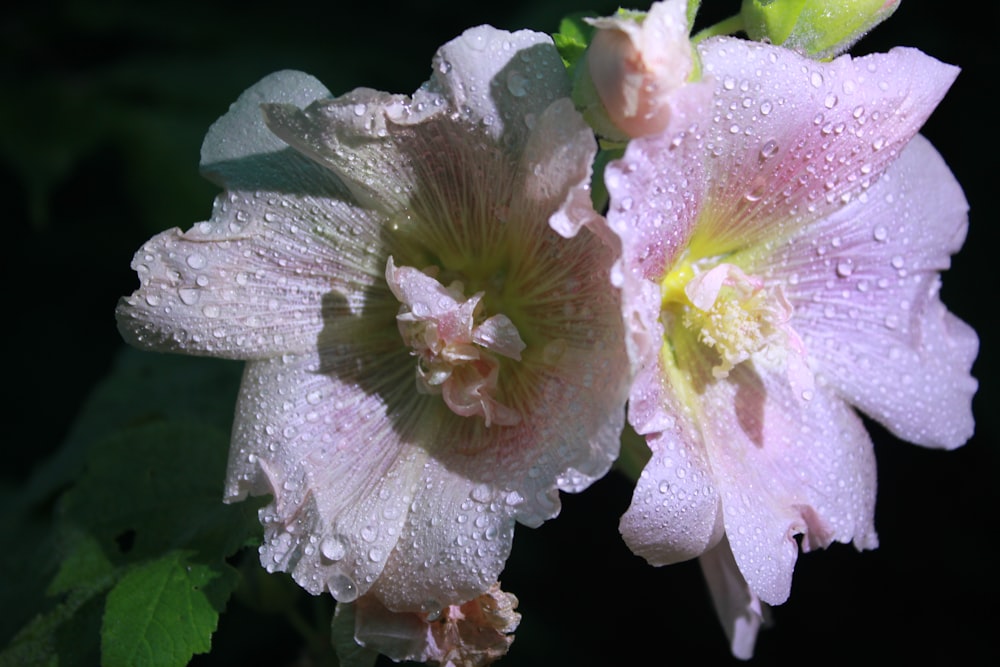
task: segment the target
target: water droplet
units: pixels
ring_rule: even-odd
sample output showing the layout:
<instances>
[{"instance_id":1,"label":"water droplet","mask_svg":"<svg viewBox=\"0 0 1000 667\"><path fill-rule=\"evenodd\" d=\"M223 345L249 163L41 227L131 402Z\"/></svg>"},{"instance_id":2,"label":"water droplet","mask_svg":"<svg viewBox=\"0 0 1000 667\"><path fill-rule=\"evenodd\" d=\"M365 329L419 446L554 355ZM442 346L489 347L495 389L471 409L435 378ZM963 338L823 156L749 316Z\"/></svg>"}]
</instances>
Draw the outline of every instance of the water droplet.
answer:
<instances>
[{"instance_id":1,"label":"water droplet","mask_svg":"<svg viewBox=\"0 0 1000 667\"><path fill-rule=\"evenodd\" d=\"M160 297L155 294L147 294L145 298L146 303L150 306L155 307L160 304Z\"/></svg>"},{"instance_id":2,"label":"water droplet","mask_svg":"<svg viewBox=\"0 0 1000 667\"><path fill-rule=\"evenodd\" d=\"M822 75L818 71L813 71L810 76L810 82L814 88L818 88L822 86L824 80Z\"/></svg>"},{"instance_id":3,"label":"water droplet","mask_svg":"<svg viewBox=\"0 0 1000 667\"><path fill-rule=\"evenodd\" d=\"M891 260L891 265L897 269L901 269L904 265L904 260L902 256L896 254Z\"/></svg>"},{"instance_id":4,"label":"water droplet","mask_svg":"<svg viewBox=\"0 0 1000 667\"><path fill-rule=\"evenodd\" d=\"M349 603L357 599L358 593L355 582L349 577L342 573L337 573L330 576L327 580L327 586L333 596L338 602Z\"/></svg>"},{"instance_id":5,"label":"water droplet","mask_svg":"<svg viewBox=\"0 0 1000 667\"><path fill-rule=\"evenodd\" d=\"M885 242L888 237L888 232L886 227L880 225L874 228L873 232L873 236L876 241L881 242Z\"/></svg>"},{"instance_id":6,"label":"water droplet","mask_svg":"<svg viewBox=\"0 0 1000 667\"><path fill-rule=\"evenodd\" d=\"M343 559L346 554L347 548L345 541L340 536L331 536L324 539L320 545L320 552L323 558L333 562Z\"/></svg>"},{"instance_id":7,"label":"water droplet","mask_svg":"<svg viewBox=\"0 0 1000 667\"><path fill-rule=\"evenodd\" d=\"M220 310L218 306L214 305L206 305L202 310L204 315L209 318L217 318L220 314Z\"/></svg>"},{"instance_id":8,"label":"water droplet","mask_svg":"<svg viewBox=\"0 0 1000 667\"><path fill-rule=\"evenodd\" d=\"M846 277L850 276L853 272L854 268L853 261L850 259L842 259L837 265L836 269L838 276L842 277Z\"/></svg>"},{"instance_id":9,"label":"water droplet","mask_svg":"<svg viewBox=\"0 0 1000 667\"><path fill-rule=\"evenodd\" d=\"M354 104L353 111L354 115L359 117L364 115L367 109L366 105L362 103Z\"/></svg>"},{"instance_id":10,"label":"water droplet","mask_svg":"<svg viewBox=\"0 0 1000 667\"><path fill-rule=\"evenodd\" d=\"M760 106L759 110L760 110L761 115L767 116L771 112L772 108L772 104L768 101L764 101Z\"/></svg>"},{"instance_id":11,"label":"water droplet","mask_svg":"<svg viewBox=\"0 0 1000 667\"><path fill-rule=\"evenodd\" d=\"M506 85L509 92L516 97L523 97L528 93L527 88L529 81L526 77L516 71L511 71L507 77Z\"/></svg>"},{"instance_id":12,"label":"water droplet","mask_svg":"<svg viewBox=\"0 0 1000 667\"><path fill-rule=\"evenodd\" d=\"M831 109L835 107L838 102L838 98L835 94L831 93L825 99L824 104L826 108Z\"/></svg>"},{"instance_id":13,"label":"water droplet","mask_svg":"<svg viewBox=\"0 0 1000 667\"><path fill-rule=\"evenodd\" d=\"M772 139L764 143L760 150L760 157L763 159L767 159L775 155L779 148L777 142Z\"/></svg>"},{"instance_id":14,"label":"water droplet","mask_svg":"<svg viewBox=\"0 0 1000 667\"><path fill-rule=\"evenodd\" d=\"M801 394L802 399L806 401L810 401L812 400L814 396L814 392L809 390L804 390Z\"/></svg>"},{"instance_id":15,"label":"water droplet","mask_svg":"<svg viewBox=\"0 0 1000 667\"><path fill-rule=\"evenodd\" d=\"M193 288L180 288L178 291L178 296L183 303L187 305L194 305L200 299L200 292Z\"/></svg>"},{"instance_id":16,"label":"water droplet","mask_svg":"<svg viewBox=\"0 0 1000 667\"><path fill-rule=\"evenodd\" d=\"M193 253L187 257L186 261L189 267L196 269L200 269L204 268L207 264L206 258L202 255L197 253Z\"/></svg>"}]
</instances>

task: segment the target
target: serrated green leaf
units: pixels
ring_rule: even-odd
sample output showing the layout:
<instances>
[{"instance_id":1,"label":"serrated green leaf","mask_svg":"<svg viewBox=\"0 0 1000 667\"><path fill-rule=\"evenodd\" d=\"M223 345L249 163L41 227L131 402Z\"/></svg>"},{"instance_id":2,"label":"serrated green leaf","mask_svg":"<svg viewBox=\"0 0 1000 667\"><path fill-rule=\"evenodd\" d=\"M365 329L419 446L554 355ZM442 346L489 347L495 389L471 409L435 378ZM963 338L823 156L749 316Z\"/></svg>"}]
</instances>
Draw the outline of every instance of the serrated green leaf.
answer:
<instances>
[{"instance_id":1,"label":"serrated green leaf","mask_svg":"<svg viewBox=\"0 0 1000 667\"><path fill-rule=\"evenodd\" d=\"M55 577L50 584L46 592L51 596L69 592L76 588L86 586L88 583L113 574L115 567L108 559L96 538L89 534L73 531L71 537L67 538L65 534L71 531L65 530L63 538L71 543Z\"/></svg>"},{"instance_id":2,"label":"serrated green leaf","mask_svg":"<svg viewBox=\"0 0 1000 667\"><path fill-rule=\"evenodd\" d=\"M97 656L99 623L103 594L114 582L114 576L108 575L90 581L74 590L63 600L45 612L38 615L15 635L7 647L0 654L0 667L48 667L93 664Z\"/></svg>"},{"instance_id":3,"label":"serrated green leaf","mask_svg":"<svg viewBox=\"0 0 1000 667\"><path fill-rule=\"evenodd\" d=\"M583 55L593 36L594 28L583 19L596 16L593 12L578 12L567 16L560 22L559 31L553 34L553 40L566 68L573 68L579 59Z\"/></svg>"},{"instance_id":4,"label":"serrated green leaf","mask_svg":"<svg viewBox=\"0 0 1000 667\"><path fill-rule=\"evenodd\" d=\"M227 566L216 568L189 560L191 553L172 551L157 559L135 567L128 572L108 594L101 634L102 664L108 667L169 667L186 665L193 655L210 651L211 637L216 628L219 614L237 582L236 572Z\"/></svg>"},{"instance_id":5,"label":"serrated green leaf","mask_svg":"<svg viewBox=\"0 0 1000 667\"><path fill-rule=\"evenodd\" d=\"M175 421L150 423L123 431L94 443L90 451L86 468L78 483L64 495L61 505L62 517L68 524L91 532L112 560L134 561L158 555L170 549L181 548L197 552L207 561L222 560L258 537L260 530L256 515L257 503L222 504L222 490L228 453L228 436L217 429L199 424Z\"/></svg>"}]
</instances>

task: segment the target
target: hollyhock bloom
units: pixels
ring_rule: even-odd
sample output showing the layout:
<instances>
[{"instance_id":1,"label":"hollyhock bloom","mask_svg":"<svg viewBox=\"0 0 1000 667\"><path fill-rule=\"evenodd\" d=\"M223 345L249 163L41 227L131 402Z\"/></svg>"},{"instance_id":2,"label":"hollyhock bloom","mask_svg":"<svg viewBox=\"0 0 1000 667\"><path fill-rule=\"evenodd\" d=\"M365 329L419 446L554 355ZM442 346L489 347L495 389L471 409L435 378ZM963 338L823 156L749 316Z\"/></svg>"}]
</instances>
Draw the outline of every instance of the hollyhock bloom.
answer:
<instances>
[{"instance_id":1,"label":"hollyhock bloom","mask_svg":"<svg viewBox=\"0 0 1000 667\"><path fill-rule=\"evenodd\" d=\"M979 345L974 331L947 311L939 299L940 275L965 238L967 203L941 156L916 132L955 78L957 70L912 49L818 64L783 48L720 37L699 45L705 76L715 81L715 98L702 115L679 119L663 134L632 141L622 159L608 166L606 181L611 196L610 225L622 240L623 257L611 274L622 290L630 354L637 373L630 397L629 420L653 450L620 528L629 546L656 566L700 556L736 655L749 656L764 603L779 604L788 597L800 534L803 551L851 541L860 549L874 548L875 464L870 439L852 405L903 439L931 447L954 448L972 435L971 397L977 386L969 372Z\"/></svg>"},{"instance_id":2,"label":"hollyhock bloom","mask_svg":"<svg viewBox=\"0 0 1000 667\"><path fill-rule=\"evenodd\" d=\"M318 81L304 74L280 71L250 88L210 130L202 150L203 169L225 188L208 222L159 234L141 248L133 261L142 286L118 306L122 335L141 348L248 360L236 410L225 497L231 503L252 494L274 496L259 514L265 530L260 560L270 570L288 571L311 594L328 591L342 603L364 596L395 612L425 611L466 603L491 589L509 553L515 520L534 527L559 512L558 490L579 491L607 471L617 452L627 390L627 365L617 293L607 280L614 253L590 228L574 233L596 217L587 186L596 145L592 133L572 106L564 68L549 37L528 31L509 33L483 26L468 31L435 54L432 78L410 98L362 88L333 99Z\"/></svg>"},{"instance_id":3,"label":"hollyhock bloom","mask_svg":"<svg viewBox=\"0 0 1000 667\"><path fill-rule=\"evenodd\" d=\"M688 81L695 69L692 45L690 41L686 0L668 0L653 3L648 13L635 15L623 14L588 20L597 29L585 57L586 70L597 96L592 108L585 109L584 113L601 134L615 138L639 137L660 132L666 128L672 116L679 111L673 107L679 102L690 100L692 95L678 96L674 93ZM606 119L614 127L608 129Z\"/></svg>"},{"instance_id":4,"label":"hollyhock bloom","mask_svg":"<svg viewBox=\"0 0 1000 667\"><path fill-rule=\"evenodd\" d=\"M434 663L449 667L476 667L489 664L506 654L513 640L513 633L520 621L520 615L515 610L519 600L513 595L502 591L496 583L487 592L461 605L451 605L427 612L392 612L371 596L363 596L350 605L338 605L333 625L334 640L342 663L346 665L361 664L365 660L352 660L351 656L365 654L357 646L376 646L380 652L397 661L407 660Z\"/></svg>"}]
</instances>

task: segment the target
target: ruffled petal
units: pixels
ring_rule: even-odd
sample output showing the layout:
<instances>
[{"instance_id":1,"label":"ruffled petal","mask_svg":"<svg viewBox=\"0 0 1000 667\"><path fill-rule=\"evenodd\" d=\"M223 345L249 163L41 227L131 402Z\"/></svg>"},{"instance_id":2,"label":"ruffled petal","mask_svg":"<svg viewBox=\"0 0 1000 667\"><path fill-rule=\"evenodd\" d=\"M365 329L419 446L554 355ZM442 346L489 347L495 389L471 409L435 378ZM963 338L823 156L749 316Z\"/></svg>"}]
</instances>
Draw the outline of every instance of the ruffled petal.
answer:
<instances>
[{"instance_id":1,"label":"ruffled petal","mask_svg":"<svg viewBox=\"0 0 1000 667\"><path fill-rule=\"evenodd\" d=\"M582 226L594 223L601 218L594 210L590 195L590 182L593 160L598 148L592 131L579 114L574 111L572 100L562 98L553 103L540 114L529 117L531 130L519 167L519 182L516 188L524 194L515 201L510 214L514 216L537 215L536 211L548 213L551 227L561 235L568 238L576 234Z\"/></svg>"},{"instance_id":2,"label":"ruffled petal","mask_svg":"<svg viewBox=\"0 0 1000 667\"><path fill-rule=\"evenodd\" d=\"M290 145L339 174L358 200L378 209L405 215L411 197L435 178L427 178L427 157L441 158L439 141L447 142L457 126L465 124L464 141L469 142L473 133L481 133L485 146L501 143L507 152L515 155L524 149L533 119L554 101L570 93L565 69L548 36L528 31L510 33L485 26L470 29L441 48L435 56L432 79L411 98L361 88L336 99L319 101L301 112L296 105L270 105L265 108L268 127ZM441 121L440 134L424 130L416 133L413 129L434 119Z\"/></svg>"},{"instance_id":3,"label":"ruffled petal","mask_svg":"<svg viewBox=\"0 0 1000 667\"><path fill-rule=\"evenodd\" d=\"M227 112L210 127L201 148L201 168L204 175L218 185L234 190L239 189L254 190L262 185L280 192L300 192L304 186L300 172L295 169L286 169L284 163L274 154L291 152L288 145L267 128L261 105L272 103L288 104L302 109L316 100L328 97L330 93L317 79L301 72L286 70L268 75L240 95Z\"/></svg>"},{"instance_id":4,"label":"ruffled petal","mask_svg":"<svg viewBox=\"0 0 1000 667\"><path fill-rule=\"evenodd\" d=\"M493 584L486 593L464 603L431 610L401 612L388 609L373 597L367 595L351 605L338 605L333 625L338 657L350 667L356 657L368 658L359 648L374 649L396 661L411 660L466 667L478 667L490 664L505 655L514 638L512 634L521 619L515 610L518 602L515 596L501 591L498 584Z\"/></svg>"},{"instance_id":5,"label":"ruffled petal","mask_svg":"<svg viewBox=\"0 0 1000 667\"><path fill-rule=\"evenodd\" d=\"M560 98L569 98L570 83L563 64L548 35L527 30L509 32L498 30L490 26L478 26L467 30L459 37L445 44L434 57L432 78L425 87L429 91L441 93L448 101L451 109L459 111L465 121L480 125L494 141L502 141L509 151L516 153L528 149L528 139L535 117Z\"/></svg>"},{"instance_id":6,"label":"ruffled petal","mask_svg":"<svg viewBox=\"0 0 1000 667\"><path fill-rule=\"evenodd\" d=\"M505 469L494 475L482 470L482 461L478 455L472 460L468 457L449 457L448 466L437 457L428 460L410 507L410 519L373 592L387 606L398 611L429 611L475 597L496 581L510 552L515 522L510 492L502 489ZM500 457L495 446L483 453L495 461ZM507 468L508 463L493 464Z\"/></svg>"},{"instance_id":7,"label":"ruffled petal","mask_svg":"<svg viewBox=\"0 0 1000 667\"><path fill-rule=\"evenodd\" d=\"M801 332L818 369L842 397L882 423L902 439L929 446L952 448L963 444L974 432L971 398L978 385L969 373L978 349L978 340L971 328L947 312L938 295L939 272L948 268L950 255L957 252L965 238L967 205L958 183L931 144L918 135L895 163L862 197L799 236L776 257L768 259L774 278L784 283L796 310L792 326Z\"/></svg>"},{"instance_id":8,"label":"ruffled petal","mask_svg":"<svg viewBox=\"0 0 1000 667\"><path fill-rule=\"evenodd\" d=\"M120 301L116 313L121 334L132 345L149 349L241 359L256 359L314 348L328 319L355 314L363 308L362 295L379 279L382 271L368 250L380 218L350 202L341 185L330 174L293 153L277 153L274 166L281 165L286 176L298 175L303 192L292 194L273 191L229 191L217 198L211 221L198 224L186 233L174 228L152 238L136 254L131 265L140 278L140 289Z\"/></svg>"},{"instance_id":9,"label":"ruffled petal","mask_svg":"<svg viewBox=\"0 0 1000 667\"><path fill-rule=\"evenodd\" d=\"M405 362L405 355L387 353L370 342L357 343L349 356L332 355L323 360L313 355L283 357L247 364L234 424L225 495L227 502L241 500L248 494L272 494L273 500L259 512L266 534L261 550L261 563L270 570L289 571L302 587L315 595L328 590L340 601L351 601L365 593L379 574L400 536L429 452L408 442L405 433L415 425L391 418L390 409L407 413L407 393L392 390L391 364ZM382 383L367 389L357 383L359 377L381 379Z\"/></svg>"}]
</instances>

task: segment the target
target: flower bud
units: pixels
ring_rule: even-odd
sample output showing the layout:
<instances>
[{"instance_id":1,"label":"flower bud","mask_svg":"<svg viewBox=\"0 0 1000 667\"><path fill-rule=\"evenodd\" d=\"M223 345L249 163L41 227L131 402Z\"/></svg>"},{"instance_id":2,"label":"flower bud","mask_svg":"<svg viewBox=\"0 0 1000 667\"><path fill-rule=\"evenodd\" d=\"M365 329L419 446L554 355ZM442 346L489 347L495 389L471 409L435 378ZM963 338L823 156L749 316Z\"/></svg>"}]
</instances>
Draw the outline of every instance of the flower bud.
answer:
<instances>
[{"instance_id":1,"label":"flower bud","mask_svg":"<svg viewBox=\"0 0 1000 667\"><path fill-rule=\"evenodd\" d=\"M658 133L666 127L671 115L669 95L689 79L695 67L684 0L667 0L654 3L647 14L620 12L615 16L588 20L597 29L583 61L574 97L587 119L599 134L618 140Z\"/></svg>"},{"instance_id":2,"label":"flower bud","mask_svg":"<svg viewBox=\"0 0 1000 667\"><path fill-rule=\"evenodd\" d=\"M899 5L899 0L743 0L741 12L747 33L752 39L785 46L815 58L829 58L845 51L872 28L890 16Z\"/></svg>"}]
</instances>

